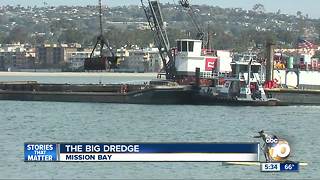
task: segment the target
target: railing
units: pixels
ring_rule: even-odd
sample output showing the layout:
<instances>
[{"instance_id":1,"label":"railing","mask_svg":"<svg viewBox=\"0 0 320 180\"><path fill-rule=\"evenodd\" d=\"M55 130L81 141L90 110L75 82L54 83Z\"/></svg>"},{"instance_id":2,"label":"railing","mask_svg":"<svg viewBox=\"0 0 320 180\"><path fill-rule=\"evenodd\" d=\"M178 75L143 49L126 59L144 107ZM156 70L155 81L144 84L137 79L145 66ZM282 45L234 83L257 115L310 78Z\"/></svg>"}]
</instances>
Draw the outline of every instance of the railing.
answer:
<instances>
[{"instance_id":1,"label":"railing","mask_svg":"<svg viewBox=\"0 0 320 180\"><path fill-rule=\"evenodd\" d=\"M215 76L214 77L215 74L211 72L201 72L200 74L200 78L208 78L206 79L210 78L214 78Z\"/></svg>"}]
</instances>

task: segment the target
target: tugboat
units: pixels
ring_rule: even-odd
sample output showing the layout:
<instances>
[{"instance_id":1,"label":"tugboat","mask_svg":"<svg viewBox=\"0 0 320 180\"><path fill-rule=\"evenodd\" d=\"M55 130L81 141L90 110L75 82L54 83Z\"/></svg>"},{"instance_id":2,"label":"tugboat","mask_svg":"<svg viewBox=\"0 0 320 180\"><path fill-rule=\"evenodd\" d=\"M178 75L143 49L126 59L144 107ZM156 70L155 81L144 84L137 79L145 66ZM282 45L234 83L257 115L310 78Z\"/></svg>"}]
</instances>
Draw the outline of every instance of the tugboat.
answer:
<instances>
[{"instance_id":1,"label":"tugboat","mask_svg":"<svg viewBox=\"0 0 320 180\"><path fill-rule=\"evenodd\" d=\"M252 58L245 62L230 62L233 69L227 70L223 70L222 65L224 63L226 67L230 67L229 62L219 58L218 52L210 48L209 37L207 43L203 37L204 33L197 25L198 34L203 34L195 39L178 39L176 42L176 48L171 48L165 28L162 14L158 0L148 0L147 5L141 0L141 3L144 10L151 29L153 32L156 46L157 46L164 65L164 71L167 79L176 82L180 85L192 86L193 92L191 98L192 104L210 104L239 105L280 105L280 101L273 99L268 99L265 94L260 77L258 72L261 71L261 64L255 62ZM232 70L232 75L225 78L222 88L219 85L222 78L214 76L217 73L227 75ZM192 8L188 1L180 1L182 6L188 10L190 16L192 16ZM194 25L199 23L193 21Z\"/></svg>"},{"instance_id":2,"label":"tugboat","mask_svg":"<svg viewBox=\"0 0 320 180\"><path fill-rule=\"evenodd\" d=\"M200 104L205 104L212 105L216 104L231 105L268 106L274 106L285 105L285 104L276 99L271 98L271 99L266 96L261 78L261 64L250 58L250 60L234 61L231 63L232 71L230 75L224 78L224 82L222 86L216 85L218 86L204 87L199 87L199 92L194 95L194 100ZM220 80L218 76L219 82Z\"/></svg>"}]
</instances>

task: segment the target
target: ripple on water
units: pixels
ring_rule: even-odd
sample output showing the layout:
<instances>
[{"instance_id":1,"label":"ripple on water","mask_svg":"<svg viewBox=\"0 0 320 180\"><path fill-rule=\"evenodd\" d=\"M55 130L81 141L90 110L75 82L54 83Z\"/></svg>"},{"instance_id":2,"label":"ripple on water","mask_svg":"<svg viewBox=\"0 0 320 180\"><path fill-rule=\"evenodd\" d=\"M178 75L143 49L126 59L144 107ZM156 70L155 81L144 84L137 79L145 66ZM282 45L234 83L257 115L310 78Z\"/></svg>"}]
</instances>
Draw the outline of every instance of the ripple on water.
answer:
<instances>
[{"instance_id":1,"label":"ripple on water","mask_svg":"<svg viewBox=\"0 0 320 180\"><path fill-rule=\"evenodd\" d=\"M172 178L188 179L195 178L209 179L216 178L240 178L263 179L267 178L288 179L316 178L320 176L320 159L317 155L319 142L318 134L320 125L319 117L320 107L315 106L271 107L234 107L212 106L166 106L111 104L36 102L0 101L0 178L23 178L32 179L39 178L43 179L62 178L66 179L75 178L91 179L98 178L132 178L136 179L147 178ZM27 163L23 162L23 143L28 141L69 142L189 142L213 142L217 141L236 142L252 142L254 134L262 129L279 134L290 141L293 148L295 159L309 162L309 166L305 167L298 173L272 174L260 173L258 167L223 166L219 163Z\"/></svg>"}]
</instances>

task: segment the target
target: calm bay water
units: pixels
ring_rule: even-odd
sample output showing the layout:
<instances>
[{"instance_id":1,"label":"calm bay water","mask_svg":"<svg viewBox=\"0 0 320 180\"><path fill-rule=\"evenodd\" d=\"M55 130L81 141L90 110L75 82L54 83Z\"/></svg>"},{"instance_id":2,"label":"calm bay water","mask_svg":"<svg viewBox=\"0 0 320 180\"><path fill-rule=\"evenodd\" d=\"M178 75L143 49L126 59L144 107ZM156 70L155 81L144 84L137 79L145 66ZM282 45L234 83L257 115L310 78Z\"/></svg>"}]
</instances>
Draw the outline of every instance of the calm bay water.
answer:
<instances>
[{"instance_id":1,"label":"calm bay water","mask_svg":"<svg viewBox=\"0 0 320 180\"><path fill-rule=\"evenodd\" d=\"M278 178L316 178L320 176L320 159L317 153L319 153L320 106L263 107L235 107L213 106L165 106L143 105L111 104L79 103L0 101L0 178L26 178L30 179L43 178L47 179L58 178L62 179L79 178L91 179L104 178L127 178L132 179L151 178L155 179L164 178L199 178L203 179L226 178L251 178L255 179ZM223 166L219 163L107 163L29 163L23 162L23 143L32 141L49 142L252 142L256 140L251 137L261 129L270 131L286 139L291 143L293 154L292 160L308 162L308 166L302 167L300 173L259 173L259 167L241 166ZM96 83L100 80L105 83L149 79L145 77L37 77L31 78L14 76L15 77L0 77L0 81L7 80L37 80L42 82L71 83Z\"/></svg>"}]
</instances>

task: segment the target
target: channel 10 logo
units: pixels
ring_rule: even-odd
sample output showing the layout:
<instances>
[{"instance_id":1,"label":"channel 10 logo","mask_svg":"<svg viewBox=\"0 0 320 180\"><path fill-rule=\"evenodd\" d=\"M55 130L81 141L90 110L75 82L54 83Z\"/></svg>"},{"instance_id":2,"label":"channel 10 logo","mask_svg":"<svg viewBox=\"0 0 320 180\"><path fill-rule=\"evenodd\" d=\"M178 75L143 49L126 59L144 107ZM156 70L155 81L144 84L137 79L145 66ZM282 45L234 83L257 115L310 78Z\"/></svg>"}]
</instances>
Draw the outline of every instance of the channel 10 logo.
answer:
<instances>
[{"instance_id":1,"label":"channel 10 logo","mask_svg":"<svg viewBox=\"0 0 320 180\"><path fill-rule=\"evenodd\" d=\"M274 136L268 136L265 141L268 148L264 149L268 152L265 153L269 156L270 159L268 160L275 162L283 162L287 160L289 158L291 150L288 142L284 139L280 139L273 135Z\"/></svg>"}]
</instances>

